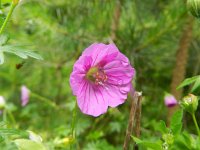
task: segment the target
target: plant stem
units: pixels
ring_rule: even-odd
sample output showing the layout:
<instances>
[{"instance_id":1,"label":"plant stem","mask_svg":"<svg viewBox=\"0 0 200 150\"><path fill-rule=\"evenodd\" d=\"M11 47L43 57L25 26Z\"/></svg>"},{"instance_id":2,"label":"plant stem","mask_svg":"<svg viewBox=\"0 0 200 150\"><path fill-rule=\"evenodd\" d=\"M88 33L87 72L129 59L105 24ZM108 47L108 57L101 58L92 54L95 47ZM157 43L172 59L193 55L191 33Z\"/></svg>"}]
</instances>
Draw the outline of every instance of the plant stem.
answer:
<instances>
[{"instance_id":1,"label":"plant stem","mask_svg":"<svg viewBox=\"0 0 200 150\"><path fill-rule=\"evenodd\" d=\"M31 96L32 96L43 102L44 102L49 105L55 108L57 108L57 105L49 99L46 98L35 93L34 94L31 90Z\"/></svg>"},{"instance_id":2,"label":"plant stem","mask_svg":"<svg viewBox=\"0 0 200 150\"><path fill-rule=\"evenodd\" d=\"M76 123L77 109L77 103L76 101L73 111L73 116L71 126L71 134L74 139L75 137L75 127Z\"/></svg>"},{"instance_id":3,"label":"plant stem","mask_svg":"<svg viewBox=\"0 0 200 150\"><path fill-rule=\"evenodd\" d=\"M14 117L11 111L7 110L7 113L11 120L13 125L16 125L16 122Z\"/></svg>"},{"instance_id":4,"label":"plant stem","mask_svg":"<svg viewBox=\"0 0 200 150\"><path fill-rule=\"evenodd\" d=\"M73 141L76 141L76 135L75 131L76 123L77 109L77 102L75 102L75 106L74 106L72 119L71 126L71 135L73 139ZM70 150L72 149L72 144L70 144Z\"/></svg>"},{"instance_id":5,"label":"plant stem","mask_svg":"<svg viewBox=\"0 0 200 150\"><path fill-rule=\"evenodd\" d=\"M129 148L129 143L131 135L132 135L134 123L135 121L135 117L137 106L138 101L139 97L139 96L138 92L135 92L134 95L131 95L131 102L132 100L131 104L131 108L129 116L128 126L126 130L125 140L124 141L123 150L128 150Z\"/></svg>"},{"instance_id":6,"label":"plant stem","mask_svg":"<svg viewBox=\"0 0 200 150\"><path fill-rule=\"evenodd\" d=\"M12 14L14 9L17 5L17 4L12 2L11 5L11 7L5 20L3 23L3 24L0 30L0 33L1 35L4 30Z\"/></svg>"},{"instance_id":7,"label":"plant stem","mask_svg":"<svg viewBox=\"0 0 200 150\"><path fill-rule=\"evenodd\" d=\"M199 127L196 120L195 114L193 112L192 116L196 129L199 137L200 139L200 132Z\"/></svg>"},{"instance_id":8,"label":"plant stem","mask_svg":"<svg viewBox=\"0 0 200 150\"><path fill-rule=\"evenodd\" d=\"M3 122L6 123L6 127L7 125L7 110L5 108L3 111Z\"/></svg>"}]
</instances>

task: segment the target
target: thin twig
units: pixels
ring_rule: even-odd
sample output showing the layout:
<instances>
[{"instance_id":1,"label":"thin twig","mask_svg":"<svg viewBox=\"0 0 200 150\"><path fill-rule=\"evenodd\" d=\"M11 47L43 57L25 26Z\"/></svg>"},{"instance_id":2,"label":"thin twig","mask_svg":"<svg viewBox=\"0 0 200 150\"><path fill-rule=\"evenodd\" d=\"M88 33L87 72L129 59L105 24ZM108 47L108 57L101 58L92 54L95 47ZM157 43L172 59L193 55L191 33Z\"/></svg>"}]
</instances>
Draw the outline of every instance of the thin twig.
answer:
<instances>
[{"instance_id":1,"label":"thin twig","mask_svg":"<svg viewBox=\"0 0 200 150\"><path fill-rule=\"evenodd\" d=\"M132 99L131 108L130 112L128 125L125 138L123 148L123 150L127 150L129 145L130 136L131 136L133 130L133 126L135 118L136 109L138 100L139 99L139 95L138 92L135 92L133 98L130 99Z\"/></svg>"},{"instance_id":2,"label":"thin twig","mask_svg":"<svg viewBox=\"0 0 200 150\"><path fill-rule=\"evenodd\" d=\"M134 131L136 137L139 138L140 136L140 127L141 113L141 108L142 110L141 105L142 99L142 95L141 92L138 98L137 106L135 120L136 118L136 121ZM138 146L136 143L133 148L135 149L133 150L138 150Z\"/></svg>"}]
</instances>

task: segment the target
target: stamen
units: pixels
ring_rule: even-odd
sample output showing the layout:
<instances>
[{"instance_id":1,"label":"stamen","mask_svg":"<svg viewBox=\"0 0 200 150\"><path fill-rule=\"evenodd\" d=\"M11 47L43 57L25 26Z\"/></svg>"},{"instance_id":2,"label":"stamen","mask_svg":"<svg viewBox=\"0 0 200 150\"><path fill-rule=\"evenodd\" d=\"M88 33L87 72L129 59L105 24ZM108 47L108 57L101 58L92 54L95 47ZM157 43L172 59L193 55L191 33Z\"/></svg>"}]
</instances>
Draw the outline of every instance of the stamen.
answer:
<instances>
[{"instance_id":1,"label":"stamen","mask_svg":"<svg viewBox=\"0 0 200 150\"><path fill-rule=\"evenodd\" d=\"M87 75L87 79L91 81L97 85L105 86L105 84L104 84L107 80L107 76L103 70L98 68L92 68L88 71Z\"/></svg>"}]
</instances>

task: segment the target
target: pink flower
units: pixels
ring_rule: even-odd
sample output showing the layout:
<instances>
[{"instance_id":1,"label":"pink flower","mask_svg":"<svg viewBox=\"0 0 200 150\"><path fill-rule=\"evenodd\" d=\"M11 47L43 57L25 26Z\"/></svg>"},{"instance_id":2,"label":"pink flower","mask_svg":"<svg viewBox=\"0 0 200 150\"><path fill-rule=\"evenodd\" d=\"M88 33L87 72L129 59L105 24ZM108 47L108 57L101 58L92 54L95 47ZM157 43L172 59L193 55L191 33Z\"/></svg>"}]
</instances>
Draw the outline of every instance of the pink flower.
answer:
<instances>
[{"instance_id":1,"label":"pink flower","mask_svg":"<svg viewBox=\"0 0 200 150\"><path fill-rule=\"evenodd\" d=\"M94 116L98 116L106 112L109 106L111 107L115 107L125 102L125 101L130 90L132 85L131 82L134 75L134 68L132 68L127 57L120 52L117 47L113 44L106 45L101 43L94 43L84 50L84 51L80 57L74 65L73 71L70 77L70 83L73 93L77 98L78 105L82 112L86 114Z\"/></svg>"},{"instance_id":2,"label":"pink flower","mask_svg":"<svg viewBox=\"0 0 200 150\"><path fill-rule=\"evenodd\" d=\"M21 88L21 104L22 106L26 106L29 101L30 92L28 88L27 87L23 85Z\"/></svg>"},{"instance_id":3,"label":"pink flower","mask_svg":"<svg viewBox=\"0 0 200 150\"><path fill-rule=\"evenodd\" d=\"M168 107L172 107L176 105L177 105L177 101L173 95L166 95L165 98L165 105Z\"/></svg>"}]
</instances>

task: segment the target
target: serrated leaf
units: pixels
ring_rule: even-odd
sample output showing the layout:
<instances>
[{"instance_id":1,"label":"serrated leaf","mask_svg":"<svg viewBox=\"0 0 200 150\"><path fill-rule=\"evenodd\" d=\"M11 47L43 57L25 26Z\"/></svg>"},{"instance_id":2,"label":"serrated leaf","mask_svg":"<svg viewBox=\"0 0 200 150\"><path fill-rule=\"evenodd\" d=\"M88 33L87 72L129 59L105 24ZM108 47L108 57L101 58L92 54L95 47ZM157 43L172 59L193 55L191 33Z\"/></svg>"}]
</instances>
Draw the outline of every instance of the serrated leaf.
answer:
<instances>
[{"instance_id":1,"label":"serrated leaf","mask_svg":"<svg viewBox=\"0 0 200 150\"><path fill-rule=\"evenodd\" d=\"M25 53L21 52L16 50L17 51L13 50L9 50L11 51L6 51L12 53L24 59L27 59L28 57Z\"/></svg>"},{"instance_id":2,"label":"serrated leaf","mask_svg":"<svg viewBox=\"0 0 200 150\"><path fill-rule=\"evenodd\" d=\"M4 52L6 52L14 54L24 59L28 59L26 58L31 57L39 60L43 60L43 58L38 54L32 51L30 51L26 49L22 48L24 47L14 46L7 45L3 46L0 46L0 50Z\"/></svg>"},{"instance_id":3,"label":"serrated leaf","mask_svg":"<svg viewBox=\"0 0 200 150\"><path fill-rule=\"evenodd\" d=\"M154 150L162 150L162 145L157 143L149 142L146 141L140 144L148 148L150 148Z\"/></svg>"},{"instance_id":4,"label":"serrated leaf","mask_svg":"<svg viewBox=\"0 0 200 150\"><path fill-rule=\"evenodd\" d=\"M160 143L156 142L143 141L137 138L138 137L131 136L134 141L139 145L143 145L144 147L153 149L154 150L162 150L162 145Z\"/></svg>"},{"instance_id":5,"label":"serrated leaf","mask_svg":"<svg viewBox=\"0 0 200 150\"><path fill-rule=\"evenodd\" d=\"M43 60L42 56L32 51L26 51L26 52L28 56L39 60Z\"/></svg>"},{"instance_id":6,"label":"serrated leaf","mask_svg":"<svg viewBox=\"0 0 200 150\"><path fill-rule=\"evenodd\" d=\"M1 46L5 44L6 44L9 39L7 35L0 35L0 44Z\"/></svg>"},{"instance_id":7,"label":"serrated leaf","mask_svg":"<svg viewBox=\"0 0 200 150\"><path fill-rule=\"evenodd\" d=\"M183 81L177 88L178 89L182 88L183 87L191 84L197 80L198 77L199 79L199 76L193 76L195 77L188 78Z\"/></svg>"},{"instance_id":8,"label":"serrated leaf","mask_svg":"<svg viewBox=\"0 0 200 150\"><path fill-rule=\"evenodd\" d=\"M131 136L134 141L138 144L144 142L138 138L134 136Z\"/></svg>"},{"instance_id":9,"label":"serrated leaf","mask_svg":"<svg viewBox=\"0 0 200 150\"><path fill-rule=\"evenodd\" d=\"M3 51L0 51L0 65L4 63L4 56Z\"/></svg>"},{"instance_id":10,"label":"serrated leaf","mask_svg":"<svg viewBox=\"0 0 200 150\"><path fill-rule=\"evenodd\" d=\"M171 128L172 131L174 135L179 134L181 131L182 127L182 123L178 123L176 124L172 127Z\"/></svg>"},{"instance_id":11,"label":"serrated leaf","mask_svg":"<svg viewBox=\"0 0 200 150\"><path fill-rule=\"evenodd\" d=\"M19 150L47 150L43 144L41 143L40 143L33 141L25 139L18 139L14 141L17 146Z\"/></svg>"},{"instance_id":12,"label":"serrated leaf","mask_svg":"<svg viewBox=\"0 0 200 150\"><path fill-rule=\"evenodd\" d=\"M167 133L168 130L164 121L163 120L159 120L161 121L159 122L157 127L156 130L161 132L162 134Z\"/></svg>"},{"instance_id":13,"label":"serrated leaf","mask_svg":"<svg viewBox=\"0 0 200 150\"><path fill-rule=\"evenodd\" d=\"M173 115L171 119L170 125L171 131L172 129L173 134L177 134L180 133L180 132L182 128L182 122L183 114L183 110L182 109L177 111L173 114Z\"/></svg>"},{"instance_id":14,"label":"serrated leaf","mask_svg":"<svg viewBox=\"0 0 200 150\"><path fill-rule=\"evenodd\" d=\"M200 75L196 80L191 90L191 92L193 92L199 88L200 86Z\"/></svg>"}]
</instances>

